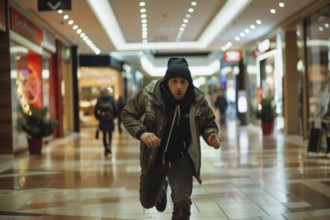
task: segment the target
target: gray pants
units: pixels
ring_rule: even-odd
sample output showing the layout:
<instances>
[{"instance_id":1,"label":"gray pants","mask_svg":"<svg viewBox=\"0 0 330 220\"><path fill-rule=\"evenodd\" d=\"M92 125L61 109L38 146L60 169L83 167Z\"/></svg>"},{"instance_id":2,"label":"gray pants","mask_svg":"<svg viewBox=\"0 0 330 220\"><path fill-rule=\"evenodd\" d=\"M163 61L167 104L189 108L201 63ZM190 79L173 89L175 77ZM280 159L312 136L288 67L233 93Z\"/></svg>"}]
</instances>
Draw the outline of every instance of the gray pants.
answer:
<instances>
[{"instance_id":1,"label":"gray pants","mask_svg":"<svg viewBox=\"0 0 330 220\"><path fill-rule=\"evenodd\" d=\"M160 197L163 185L167 176L171 190L171 196L174 207L172 215L172 220L184 220L189 219L190 215L190 208L192 203L190 198L192 193L193 170L192 162L188 156L185 156L175 161L170 164L165 165L161 164L156 164L146 173L142 173L140 179L140 202L144 208L152 208L156 204Z\"/></svg>"}]
</instances>

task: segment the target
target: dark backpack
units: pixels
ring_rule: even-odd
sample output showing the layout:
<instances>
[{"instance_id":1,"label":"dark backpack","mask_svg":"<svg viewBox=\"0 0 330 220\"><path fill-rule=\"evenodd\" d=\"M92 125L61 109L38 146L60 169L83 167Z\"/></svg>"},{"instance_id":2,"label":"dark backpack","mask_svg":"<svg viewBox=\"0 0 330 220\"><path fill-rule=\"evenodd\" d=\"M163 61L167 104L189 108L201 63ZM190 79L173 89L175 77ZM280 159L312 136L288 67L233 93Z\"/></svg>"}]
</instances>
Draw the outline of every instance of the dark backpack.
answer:
<instances>
[{"instance_id":1,"label":"dark backpack","mask_svg":"<svg viewBox=\"0 0 330 220\"><path fill-rule=\"evenodd\" d=\"M96 106L96 117L101 121L109 121L114 119L114 115L113 108L111 100L107 99L106 100L100 99L99 98L98 103Z\"/></svg>"}]
</instances>

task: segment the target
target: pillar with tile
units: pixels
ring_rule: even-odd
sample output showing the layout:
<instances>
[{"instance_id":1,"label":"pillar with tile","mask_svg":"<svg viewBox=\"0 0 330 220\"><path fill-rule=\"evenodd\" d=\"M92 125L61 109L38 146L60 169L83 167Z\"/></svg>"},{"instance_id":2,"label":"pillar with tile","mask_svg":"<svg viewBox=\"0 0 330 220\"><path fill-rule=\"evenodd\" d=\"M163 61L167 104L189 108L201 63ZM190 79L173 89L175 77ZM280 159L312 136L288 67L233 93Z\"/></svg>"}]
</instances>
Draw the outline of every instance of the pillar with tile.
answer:
<instances>
[{"instance_id":1,"label":"pillar with tile","mask_svg":"<svg viewBox=\"0 0 330 220\"><path fill-rule=\"evenodd\" d=\"M284 101L283 108L285 124L285 134L299 134L300 130L299 109L298 102L299 98L298 89L299 76L297 68L298 58L297 39L295 30L289 30L285 32L285 44L284 53L285 61L284 76L283 87Z\"/></svg>"},{"instance_id":2,"label":"pillar with tile","mask_svg":"<svg viewBox=\"0 0 330 220\"><path fill-rule=\"evenodd\" d=\"M12 109L11 86L11 79L10 72L11 74L10 61L10 42L9 29L8 25L7 14L8 0L0 0L0 54L0 155L4 155L13 154L13 149L12 126Z\"/></svg>"}]
</instances>

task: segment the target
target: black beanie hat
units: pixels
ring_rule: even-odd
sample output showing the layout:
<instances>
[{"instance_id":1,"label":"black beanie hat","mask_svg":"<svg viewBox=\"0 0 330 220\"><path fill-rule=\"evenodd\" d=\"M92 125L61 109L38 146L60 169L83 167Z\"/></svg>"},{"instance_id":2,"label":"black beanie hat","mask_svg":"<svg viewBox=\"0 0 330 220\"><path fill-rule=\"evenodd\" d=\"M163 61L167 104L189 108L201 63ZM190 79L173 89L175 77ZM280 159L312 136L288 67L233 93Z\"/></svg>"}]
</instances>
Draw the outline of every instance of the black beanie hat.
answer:
<instances>
[{"instance_id":1,"label":"black beanie hat","mask_svg":"<svg viewBox=\"0 0 330 220\"><path fill-rule=\"evenodd\" d=\"M163 81L166 82L171 78L173 77L180 76L188 80L189 84L192 85L192 79L190 71L188 67L188 65L187 61L183 58L170 58L168 61L167 68Z\"/></svg>"}]
</instances>

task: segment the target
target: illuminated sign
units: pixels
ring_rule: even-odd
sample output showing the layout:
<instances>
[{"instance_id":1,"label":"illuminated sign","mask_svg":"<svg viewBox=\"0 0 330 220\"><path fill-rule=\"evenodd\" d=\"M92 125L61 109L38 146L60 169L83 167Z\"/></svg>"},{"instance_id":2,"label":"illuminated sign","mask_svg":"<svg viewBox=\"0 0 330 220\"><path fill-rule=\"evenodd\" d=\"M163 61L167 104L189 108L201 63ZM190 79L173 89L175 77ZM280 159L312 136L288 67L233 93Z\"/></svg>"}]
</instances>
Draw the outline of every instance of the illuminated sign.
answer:
<instances>
[{"instance_id":1,"label":"illuminated sign","mask_svg":"<svg viewBox=\"0 0 330 220\"><path fill-rule=\"evenodd\" d=\"M225 51L224 54L224 61L227 62L240 62L242 58L241 52L239 51L232 50L230 51Z\"/></svg>"},{"instance_id":2,"label":"illuminated sign","mask_svg":"<svg viewBox=\"0 0 330 220\"><path fill-rule=\"evenodd\" d=\"M267 39L259 43L258 44L258 50L262 53L270 49L270 43L269 39Z\"/></svg>"},{"instance_id":3,"label":"illuminated sign","mask_svg":"<svg viewBox=\"0 0 330 220\"><path fill-rule=\"evenodd\" d=\"M19 33L24 36L37 43L41 45L43 38L43 34L42 29L41 29L35 25L29 20L12 8L11 9L11 28Z\"/></svg>"},{"instance_id":4,"label":"illuminated sign","mask_svg":"<svg viewBox=\"0 0 330 220\"><path fill-rule=\"evenodd\" d=\"M66 10L71 10L71 0L38 0L38 11L49 11Z\"/></svg>"}]
</instances>

